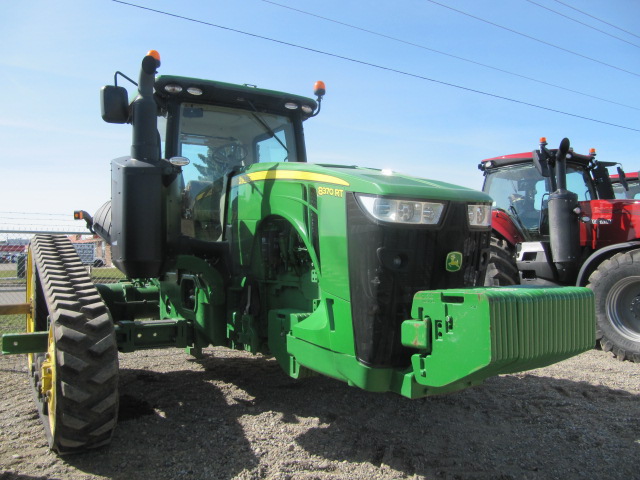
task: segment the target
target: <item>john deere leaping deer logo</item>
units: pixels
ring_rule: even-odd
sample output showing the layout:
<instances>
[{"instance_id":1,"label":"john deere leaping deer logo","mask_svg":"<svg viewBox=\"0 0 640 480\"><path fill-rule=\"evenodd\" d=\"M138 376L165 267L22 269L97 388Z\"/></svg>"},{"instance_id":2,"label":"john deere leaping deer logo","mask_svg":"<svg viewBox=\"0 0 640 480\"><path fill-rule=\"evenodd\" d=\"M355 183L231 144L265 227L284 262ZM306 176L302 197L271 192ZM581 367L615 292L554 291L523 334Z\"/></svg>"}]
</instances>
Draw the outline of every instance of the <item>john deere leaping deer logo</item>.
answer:
<instances>
[{"instance_id":1,"label":"john deere leaping deer logo","mask_svg":"<svg viewBox=\"0 0 640 480\"><path fill-rule=\"evenodd\" d=\"M449 272L455 272L459 271L462 267L462 252L452 251L454 252L449 252L446 258L446 270Z\"/></svg>"}]
</instances>

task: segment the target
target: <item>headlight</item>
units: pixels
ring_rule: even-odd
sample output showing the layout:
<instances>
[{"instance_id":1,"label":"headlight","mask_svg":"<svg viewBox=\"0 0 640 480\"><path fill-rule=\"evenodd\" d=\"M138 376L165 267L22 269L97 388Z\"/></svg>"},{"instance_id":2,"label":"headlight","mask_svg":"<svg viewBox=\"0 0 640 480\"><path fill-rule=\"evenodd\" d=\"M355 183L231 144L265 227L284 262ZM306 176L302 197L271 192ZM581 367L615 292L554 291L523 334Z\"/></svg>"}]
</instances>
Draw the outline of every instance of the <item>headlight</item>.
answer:
<instances>
[{"instance_id":1,"label":"headlight","mask_svg":"<svg viewBox=\"0 0 640 480\"><path fill-rule=\"evenodd\" d=\"M468 207L468 211L469 227L487 227L491 225L491 205L485 204L469 204Z\"/></svg>"},{"instance_id":2,"label":"headlight","mask_svg":"<svg viewBox=\"0 0 640 480\"><path fill-rule=\"evenodd\" d=\"M444 210L444 203L424 202L414 200L402 199L397 199L368 195L358 194L357 197L361 206L373 217L377 220L396 223L408 224L437 225Z\"/></svg>"}]
</instances>

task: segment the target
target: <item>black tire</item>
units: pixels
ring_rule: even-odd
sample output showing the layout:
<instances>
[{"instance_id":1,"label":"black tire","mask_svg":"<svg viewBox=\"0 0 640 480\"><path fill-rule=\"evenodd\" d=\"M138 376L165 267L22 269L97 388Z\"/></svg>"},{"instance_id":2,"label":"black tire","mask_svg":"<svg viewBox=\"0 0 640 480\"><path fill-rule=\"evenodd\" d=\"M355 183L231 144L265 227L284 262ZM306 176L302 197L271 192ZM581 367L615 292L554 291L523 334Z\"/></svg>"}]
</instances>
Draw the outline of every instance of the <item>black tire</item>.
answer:
<instances>
[{"instance_id":1,"label":"black tire","mask_svg":"<svg viewBox=\"0 0 640 480\"><path fill-rule=\"evenodd\" d=\"M618 253L601 264L590 276L588 287L595 293L596 325L596 339L604 351L610 351L620 360L629 360L635 362L640 362L640 249Z\"/></svg>"},{"instance_id":2,"label":"black tire","mask_svg":"<svg viewBox=\"0 0 640 480\"><path fill-rule=\"evenodd\" d=\"M519 284L519 273L516 265L515 258L514 247L505 240L499 237L492 236L490 246L490 257L487 266L484 284L486 286L506 286Z\"/></svg>"},{"instance_id":3,"label":"black tire","mask_svg":"<svg viewBox=\"0 0 640 480\"><path fill-rule=\"evenodd\" d=\"M118 360L114 326L110 314L70 241L65 236L47 235L36 235L30 245L38 288L34 289L34 295L44 295L44 300L36 298L34 302L39 305L46 303L49 322L49 346L47 354L35 354L32 376L35 398L51 449L61 454L73 453L102 446L109 443L117 421L118 401Z\"/></svg>"}]
</instances>

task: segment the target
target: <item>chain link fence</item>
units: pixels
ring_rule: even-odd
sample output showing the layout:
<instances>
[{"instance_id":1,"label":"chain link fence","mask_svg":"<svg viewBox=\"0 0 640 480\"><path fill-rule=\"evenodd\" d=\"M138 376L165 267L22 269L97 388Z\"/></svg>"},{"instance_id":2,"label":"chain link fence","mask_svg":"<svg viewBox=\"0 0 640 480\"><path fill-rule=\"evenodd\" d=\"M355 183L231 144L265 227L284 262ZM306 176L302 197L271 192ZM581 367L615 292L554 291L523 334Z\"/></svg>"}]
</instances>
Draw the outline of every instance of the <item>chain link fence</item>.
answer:
<instances>
[{"instance_id":1,"label":"chain link fence","mask_svg":"<svg viewBox=\"0 0 640 480\"><path fill-rule=\"evenodd\" d=\"M0 307L23 304L29 301L26 297L26 287L27 250L30 239L36 234L63 234L68 236L75 247L83 263L89 272L94 283L115 283L123 278L122 273L113 266L111 262L110 248L102 239L86 233L61 229L48 228L44 230L33 229L28 231L8 230L0 230ZM22 314L0 315L0 334L25 332L26 324L26 316ZM26 360L23 355L0 356L0 369L16 371L26 370Z\"/></svg>"}]
</instances>

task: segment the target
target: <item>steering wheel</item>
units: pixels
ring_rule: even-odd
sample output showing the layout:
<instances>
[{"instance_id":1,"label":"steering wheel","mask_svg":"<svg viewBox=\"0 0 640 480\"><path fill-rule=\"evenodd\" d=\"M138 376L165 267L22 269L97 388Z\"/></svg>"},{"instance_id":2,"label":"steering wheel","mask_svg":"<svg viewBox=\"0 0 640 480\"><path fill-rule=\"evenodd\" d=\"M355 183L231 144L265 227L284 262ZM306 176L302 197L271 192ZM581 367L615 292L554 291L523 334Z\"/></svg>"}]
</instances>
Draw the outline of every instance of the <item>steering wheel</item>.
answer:
<instances>
[{"instance_id":1,"label":"steering wheel","mask_svg":"<svg viewBox=\"0 0 640 480\"><path fill-rule=\"evenodd\" d=\"M247 157L248 151L246 147L242 144L238 142L234 142L225 144L218 147L214 150L213 155L219 158L232 164L236 164L239 163Z\"/></svg>"}]
</instances>

